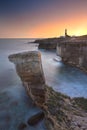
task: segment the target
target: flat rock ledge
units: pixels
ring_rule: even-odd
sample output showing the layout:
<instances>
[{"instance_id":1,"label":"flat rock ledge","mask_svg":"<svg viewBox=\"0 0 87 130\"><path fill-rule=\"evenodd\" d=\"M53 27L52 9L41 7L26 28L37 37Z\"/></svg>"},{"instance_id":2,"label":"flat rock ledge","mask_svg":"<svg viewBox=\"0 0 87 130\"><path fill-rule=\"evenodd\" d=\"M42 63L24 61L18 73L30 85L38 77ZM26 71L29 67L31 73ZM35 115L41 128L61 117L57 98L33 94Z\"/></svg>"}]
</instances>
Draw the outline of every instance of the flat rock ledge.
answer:
<instances>
[{"instance_id":1,"label":"flat rock ledge","mask_svg":"<svg viewBox=\"0 0 87 130\"><path fill-rule=\"evenodd\" d=\"M43 105L45 102L45 94L46 96L45 92L46 94L45 81L44 74L43 72L41 60L41 55L39 51L31 51L27 52L24 52L16 54L11 55L9 56L9 60L15 64L17 73L18 75L21 79L26 90L28 94L32 99L35 103L36 105L43 106Z\"/></svg>"}]
</instances>

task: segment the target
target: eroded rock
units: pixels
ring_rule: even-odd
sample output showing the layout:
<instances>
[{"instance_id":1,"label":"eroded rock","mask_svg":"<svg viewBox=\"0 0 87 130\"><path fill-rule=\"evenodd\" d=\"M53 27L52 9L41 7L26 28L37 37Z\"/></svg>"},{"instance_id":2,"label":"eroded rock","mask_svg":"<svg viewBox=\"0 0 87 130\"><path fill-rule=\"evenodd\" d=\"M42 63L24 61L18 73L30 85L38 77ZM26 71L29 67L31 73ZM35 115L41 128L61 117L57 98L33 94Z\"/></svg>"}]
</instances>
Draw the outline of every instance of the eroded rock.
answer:
<instances>
[{"instance_id":1,"label":"eroded rock","mask_svg":"<svg viewBox=\"0 0 87 130\"><path fill-rule=\"evenodd\" d=\"M72 37L70 40L66 40L62 42L59 42L57 45L57 55L60 56L65 63L75 66L87 72L87 38L84 40L79 39L75 38L73 39Z\"/></svg>"},{"instance_id":2,"label":"eroded rock","mask_svg":"<svg viewBox=\"0 0 87 130\"><path fill-rule=\"evenodd\" d=\"M42 66L41 60L41 56L40 52L36 51L29 51L31 52L26 52L15 54L9 56L9 60L15 64L17 73L21 79L23 83L23 84L25 87L28 94L33 100L35 103L42 106L44 104L45 100L45 92L46 94L45 85L45 80L43 71Z\"/></svg>"}]
</instances>

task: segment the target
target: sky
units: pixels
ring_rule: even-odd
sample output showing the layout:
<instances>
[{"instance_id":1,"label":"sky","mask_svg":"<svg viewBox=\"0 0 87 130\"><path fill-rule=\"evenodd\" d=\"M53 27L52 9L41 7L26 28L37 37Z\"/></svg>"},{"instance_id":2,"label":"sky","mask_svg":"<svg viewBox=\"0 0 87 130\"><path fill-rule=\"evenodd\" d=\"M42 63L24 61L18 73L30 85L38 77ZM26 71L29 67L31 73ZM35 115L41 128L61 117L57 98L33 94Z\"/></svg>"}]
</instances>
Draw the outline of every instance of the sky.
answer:
<instances>
[{"instance_id":1,"label":"sky","mask_svg":"<svg viewBox=\"0 0 87 130\"><path fill-rule=\"evenodd\" d=\"M37 38L56 37L63 36L64 34L65 29L67 29L69 35L83 35L87 34L87 0L0 0L0 38Z\"/></svg>"}]
</instances>

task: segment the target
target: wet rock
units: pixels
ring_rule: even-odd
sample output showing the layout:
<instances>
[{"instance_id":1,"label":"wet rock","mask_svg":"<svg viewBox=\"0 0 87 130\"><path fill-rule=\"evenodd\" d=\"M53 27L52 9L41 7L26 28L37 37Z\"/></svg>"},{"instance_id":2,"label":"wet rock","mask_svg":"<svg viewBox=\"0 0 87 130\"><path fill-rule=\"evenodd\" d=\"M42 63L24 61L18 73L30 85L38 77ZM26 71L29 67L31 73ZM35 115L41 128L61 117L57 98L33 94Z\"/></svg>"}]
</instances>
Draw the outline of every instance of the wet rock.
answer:
<instances>
[{"instance_id":1,"label":"wet rock","mask_svg":"<svg viewBox=\"0 0 87 130\"><path fill-rule=\"evenodd\" d=\"M18 127L18 130L23 130L28 126L24 123L21 123Z\"/></svg>"},{"instance_id":2,"label":"wet rock","mask_svg":"<svg viewBox=\"0 0 87 130\"><path fill-rule=\"evenodd\" d=\"M31 125L35 125L41 121L42 119L43 121L45 114L44 116L44 112L40 112L38 113L30 118L29 117L28 124Z\"/></svg>"}]
</instances>

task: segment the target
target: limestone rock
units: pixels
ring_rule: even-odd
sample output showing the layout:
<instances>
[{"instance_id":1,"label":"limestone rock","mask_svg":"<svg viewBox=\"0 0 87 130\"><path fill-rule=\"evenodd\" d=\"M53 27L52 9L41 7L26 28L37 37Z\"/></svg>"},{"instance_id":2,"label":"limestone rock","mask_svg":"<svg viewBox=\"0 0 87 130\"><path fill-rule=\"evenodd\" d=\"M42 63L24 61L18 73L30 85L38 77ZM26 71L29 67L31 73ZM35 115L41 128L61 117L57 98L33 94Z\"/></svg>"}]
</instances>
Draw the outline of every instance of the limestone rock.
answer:
<instances>
[{"instance_id":1,"label":"limestone rock","mask_svg":"<svg viewBox=\"0 0 87 130\"><path fill-rule=\"evenodd\" d=\"M9 60L15 64L17 72L23 83L23 84L25 87L28 94L33 100L34 102L35 100L35 103L42 106L44 104L45 100L45 92L46 94L45 85L45 80L43 71L42 66L41 60L41 56L40 52L36 51L29 51L31 52L26 52L15 54L9 56Z\"/></svg>"},{"instance_id":2,"label":"limestone rock","mask_svg":"<svg viewBox=\"0 0 87 130\"><path fill-rule=\"evenodd\" d=\"M59 55L65 63L67 63L71 65L73 65L82 69L85 71L87 71L87 38L84 40L79 39L75 38L73 39L72 37L70 40L66 40L62 42L59 42L57 45L57 55Z\"/></svg>"},{"instance_id":3,"label":"limestone rock","mask_svg":"<svg viewBox=\"0 0 87 130\"><path fill-rule=\"evenodd\" d=\"M41 49L51 50L56 49L57 43L64 41L71 38L70 37L68 34L66 37L56 37L43 39L38 39L34 41L34 43L38 43L39 44L38 48Z\"/></svg>"}]
</instances>

